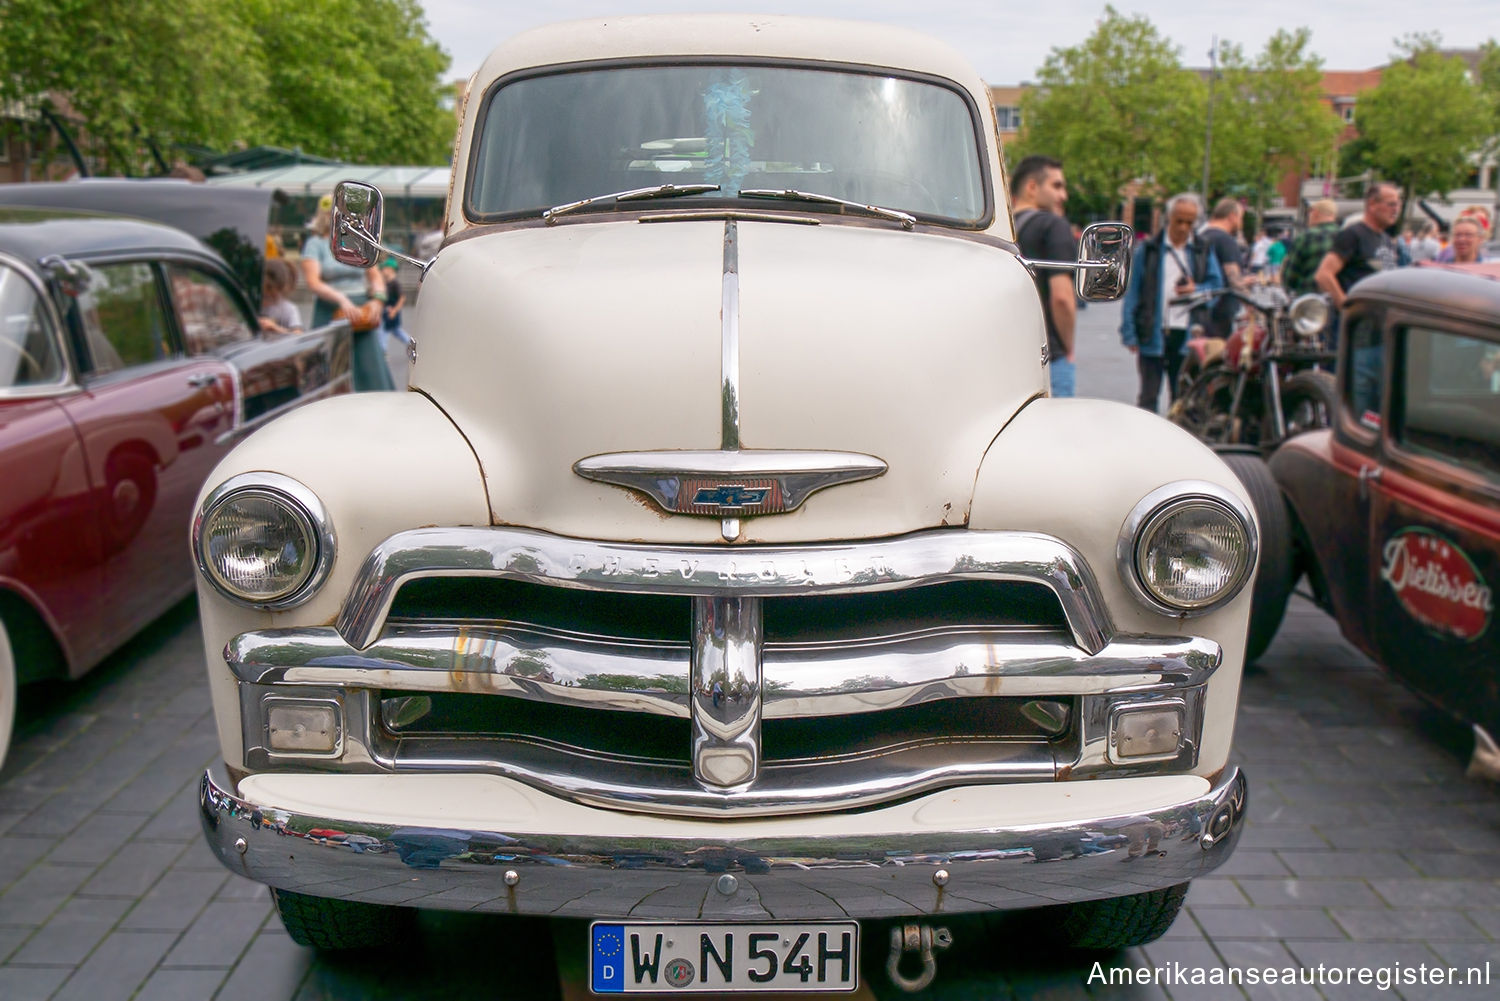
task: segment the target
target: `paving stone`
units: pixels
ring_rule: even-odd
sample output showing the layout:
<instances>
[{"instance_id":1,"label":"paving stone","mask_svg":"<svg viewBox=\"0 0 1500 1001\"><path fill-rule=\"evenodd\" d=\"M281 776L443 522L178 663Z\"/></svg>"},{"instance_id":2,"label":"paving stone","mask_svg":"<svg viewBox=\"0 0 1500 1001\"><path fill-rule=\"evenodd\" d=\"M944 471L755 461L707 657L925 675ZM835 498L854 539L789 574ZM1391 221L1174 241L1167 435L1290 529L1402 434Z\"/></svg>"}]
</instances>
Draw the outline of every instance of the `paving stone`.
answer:
<instances>
[{"instance_id":1,"label":"paving stone","mask_svg":"<svg viewBox=\"0 0 1500 1001\"><path fill-rule=\"evenodd\" d=\"M1223 940L1215 943L1216 949L1229 968L1240 971L1239 985L1247 997L1261 1001L1319 1001L1321 996L1315 987L1296 983L1281 983L1284 973L1297 967L1297 961L1281 942L1266 940ZM1267 971L1273 971L1268 977Z\"/></svg>"},{"instance_id":2,"label":"paving stone","mask_svg":"<svg viewBox=\"0 0 1500 1001\"><path fill-rule=\"evenodd\" d=\"M214 1001L265 1001L269 999L294 998L313 961L313 950L296 945L285 934L258 934L233 970Z\"/></svg>"},{"instance_id":3,"label":"paving stone","mask_svg":"<svg viewBox=\"0 0 1500 1001\"><path fill-rule=\"evenodd\" d=\"M93 869L77 866L55 865L43 862L32 866L0 896L0 921L20 925L42 925L93 873Z\"/></svg>"},{"instance_id":4,"label":"paving stone","mask_svg":"<svg viewBox=\"0 0 1500 1001\"><path fill-rule=\"evenodd\" d=\"M101 865L135 834L149 818L142 814L100 814L58 842L46 856L48 862L95 866Z\"/></svg>"},{"instance_id":5,"label":"paving stone","mask_svg":"<svg viewBox=\"0 0 1500 1001\"><path fill-rule=\"evenodd\" d=\"M1391 909L1360 909L1338 908L1331 912L1333 917L1352 939L1391 941L1484 941L1487 935L1461 912L1448 910Z\"/></svg>"},{"instance_id":6,"label":"paving stone","mask_svg":"<svg viewBox=\"0 0 1500 1001\"><path fill-rule=\"evenodd\" d=\"M175 938L172 933L134 932L116 931L105 938L66 982L53 1001L129 1001L146 981Z\"/></svg>"},{"instance_id":7,"label":"paving stone","mask_svg":"<svg viewBox=\"0 0 1500 1001\"><path fill-rule=\"evenodd\" d=\"M45 837L25 836L12 833L0 838L0 887L8 886L23 875L37 860L43 857L51 846L51 840ZM0 910L0 921L4 921L3 910Z\"/></svg>"},{"instance_id":8,"label":"paving stone","mask_svg":"<svg viewBox=\"0 0 1500 1001\"><path fill-rule=\"evenodd\" d=\"M182 931L190 925L214 897L222 885L231 878L228 874L194 870L170 870L151 888L127 914L121 924L124 929L143 930Z\"/></svg>"},{"instance_id":9,"label":"paving stone","mask_svg":"<svg viewBox=\"0 0 1500 1001\"><path fill-rule=\"evenodd\" d=\"M1192 881L1186 903L1191 907L1229 906L1244 907L1249 901L1232 879L1203 878Z\"/></svg>"},{"instance_id":10,"label":"paving stone","mask_svg":"<svg viewBox=\"0 0 1500 1001\"><path fill-rule=\"evenodd\" d=\"M66 967L25 967L13 966L0 966L0 997L8 1001L48 1001L72 970Z\"/></svg>"},{"instance_id":11,"label":"paving stone","mask_svg":"<svg viewBox=\"0 0 1500 1001\"><path fill-rule=\"evenodd\" d=\"M1214 871L1215 875L1223 877L1284 877L1292 874L1275 852L1250 850L1246 851L1236 850L1226 862Z\"/></svg>"},{"instance_id":12,"label":"paving stone","mask_svg":"<svg viewBox=\"0 0 1500 1001\"><path fill-rule=\"evenodd\" d=\"M1317 939L1322 938L1341 939L1345 936L1323 911L1309 908L1283 908L1250 907L1246 908L1206 908L1194 911L1194 916L1210 939L1216 941L1223 939Z\"/></svg>"},{"instance_id":13,"label":"paving stone","mask_svg":"<svg viewBox=\"0 0 1500 1001\"><path fill-rule=\"evenodd\" d=\"M1424 879L1377 879L1370 881L1373 888L1386 902L1395 907L1438 908L1500 908L1500 882L1492 881ZM1337 900L1335 904L1345 903Z\"/></svg>"},{"instance_id":14,"label":"paving stone","mask_svg":"<svg viewBox=\"0 0 1500 1001\"><path fill-rule=\"evenodd\" d=\"M1329 840L1317 829L1310 825L1270 824L1248 824L1240 837L1236 850L1255 849L1267 850L1274 849L1325 849L1331 846Z\"/></svg>"},{"instance_id":15,"label":"paving stone","mask_svg":"<svg viewBox=\"0 0 1500 1001\"><path fill-rule=\"evenodd\" d=\"M227 970L181 969L158 969L146 983L132 1001L207 1001L226 979ZM279 998L266 1001L283 1001Z\"/></svg>"},{"instance_id":16,"label":"paving stone","mask_svg":"<svg viewBox=\"0 0 1500 1001\"><path fill-rule=\"evenodd\" d=\"M1484 855L1456 852L1405 852L1405 856L1415 870L1426 876L1435 877L1486 879L1492 878L1500 868L1500 856Z\"/></svg>"},{"instance_id":17,"label":"paving stone","mask_svg":"<svg viewBox=\"0 0 1500 1001\"><path fill-rule=\"evenodd\" d=\"M1332 906L1381 906L1382 900L1365 881L1352 879L1288 879L1284 880L1248 879L1240 882L1241 887L1255 907L1303 907L1322 908Z\"/></svg>"},{"instance_id":18,"label":"paving stone","mask_svg":"<svg viewBox=\"0 0 1500 1001\"><path fill-rule=\"evenodd\" d=\"M130 841L104 863L97 874L82 887L80 893L89 896L125 896L136 898L147 892L161 877L184 850L183 845L172 843L156 844Z\"/></svg>"},{"instance_id":19,"label":"paving stone","mask_svg":"<svg viewBox=\"0 0 1500 1001\"><path fill-rule=\"evenodd\" d=\"M1393 852L1328 851L1324 852L1302 851L1285 851L1276 853L1291 873L1299 877L1366 877L1391 878L1418 875L1417 871L1401 856Z\"/></svg>"},{"instance_id":20,"label":"paving stone","mask_svg":"<svg viewBox=\"0 0 1500 1001\"><path fill-rule=\"evenodd\" d=\"M34 931L34 927L19 925L0 925L0 969L10 956Z\"/></svg>"},{"instance_id":21,"label":"paving stone","mask_svg":"<svg viewBox=\"0 0 1500 1001\"><path fill-rule=\"evenodd\" d=\"M1464 911L1469 918L1492 938L1500 942L1500 910L1490 909L1472 909Z\"/></svg>"},{"instance_id":22,"label":"paving stone","mask_svg":"<svg viewBox=\"0 0 1500 1001\"><path fill-rule=\"evenodd\" d=\"M133 902L126 899L90 899L74 897L62 906L11 958L11 963L46 965L70 965L80 963L110 931Z\"/></svg>"},{"instance_id":23,"label":"paving stone","mask_svg":"<svg viewBox=\"0 0 1500 1001\"><path fill-rule=\"evenodd\" d=\"M215 901L208 904L186 930L166 958L163 965L169 967L232 967L246 947L270 916L270 907L264 903Z\"/></svg>"}]
</instances>

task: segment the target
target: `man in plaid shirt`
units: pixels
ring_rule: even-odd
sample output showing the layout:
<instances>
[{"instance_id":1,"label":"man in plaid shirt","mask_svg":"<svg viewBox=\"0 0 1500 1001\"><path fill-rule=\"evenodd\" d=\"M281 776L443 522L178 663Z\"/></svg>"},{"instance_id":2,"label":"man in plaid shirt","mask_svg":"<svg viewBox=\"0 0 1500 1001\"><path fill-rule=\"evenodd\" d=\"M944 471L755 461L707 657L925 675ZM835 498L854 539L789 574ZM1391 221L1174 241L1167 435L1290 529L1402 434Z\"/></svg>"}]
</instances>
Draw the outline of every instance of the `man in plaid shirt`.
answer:
<instances>
[{"instance_id":1,"label":"man in plaid shirt","mask_svg":"<svg viewBox=\"0 0 1500 1001\"><path fill-rule=\"evenodd\" d=\"M1330 251L1339 228L1337 224L1337 205L1333 200L1325 199L1312 203L1309 212L1309 229L1295 240L1283 264L1282 283L1289 293L1295 296L1318 291L1314 276L1322 260Z\"/></svg>"}]
</instances>

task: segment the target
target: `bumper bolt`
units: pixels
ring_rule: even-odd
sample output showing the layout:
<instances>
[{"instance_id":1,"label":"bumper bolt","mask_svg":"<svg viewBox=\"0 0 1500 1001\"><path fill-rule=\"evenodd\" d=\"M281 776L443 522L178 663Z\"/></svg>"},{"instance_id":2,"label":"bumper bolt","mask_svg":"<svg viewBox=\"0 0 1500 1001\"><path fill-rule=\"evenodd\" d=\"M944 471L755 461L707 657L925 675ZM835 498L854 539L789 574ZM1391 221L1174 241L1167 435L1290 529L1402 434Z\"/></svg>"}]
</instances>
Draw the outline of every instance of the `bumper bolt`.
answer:
<instances>
[{"instance_id":1,"label":"bumper bolt","mask_svg":"<svg viewBox=\"0 0 1500 1001\"><path fill-rule=\"evenodd\" d=\"M248 848L248 842L242 837L236 839L234 843L235 850L242 855L246 853Z\"/></svg>"},{"instance_id":2,"label":"bumper bolt","mask_svg":"<svg viewBox=\"0 0 1500 1001\"><path fill-rule=\"evenodd\" d=\"M716 887L721 894L728 896L732 895L737 891L738 885L738 880L733 874L723 874L718 879L716 883Z\"/></svg>"},{"instance_id":3,"label":"bumper bolt","mask_svg":"<svg viewBox=\"0 0 1500 1001\"><path fill-rule=\"evenodd\" d=\"M933 875L932 879L934 884L939 887L944 887L949 881L950 875L947 869L938 869Z\"/></svg>"},{"instance_id":4,"label":"bumper bolt","mask_svg":"<svg viewBox=\"0 0 1500 1001\"><path fill-rule=\"evenodd\" d=\"M513 887L519 883L520 879L519 873L513 869L507 869L503 876L503 880L506 886Z\"/></svg>"}]
</instances>

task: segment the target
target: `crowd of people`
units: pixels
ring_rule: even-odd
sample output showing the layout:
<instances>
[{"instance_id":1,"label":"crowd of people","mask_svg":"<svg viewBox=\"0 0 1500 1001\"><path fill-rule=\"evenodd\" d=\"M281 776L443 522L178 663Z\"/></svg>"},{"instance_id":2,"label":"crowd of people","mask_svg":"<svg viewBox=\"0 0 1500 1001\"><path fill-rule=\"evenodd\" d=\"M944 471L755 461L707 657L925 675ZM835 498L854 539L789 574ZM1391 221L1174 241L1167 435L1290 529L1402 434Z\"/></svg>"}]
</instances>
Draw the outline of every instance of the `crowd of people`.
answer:
<instances>
[{"instance_id":1,"label":"crowd of people","mask_svg":"<svg viewBox=\"0 0 1500 1001\"><path fill-rule=\"evenodd\" d=\"M1222 198L1206 216L1198 194L1182 193L1166 200L1161 229L1138 240L1122 310L1120 337L1125 348L1135 355L1140 384L1137 404L1158 412L1164 382L1170 399L1175 399L1187 339L1198 334L1227 337L1240 307L1232 296L1218 296L1207 310L1196 312L1176 301L1194 292L1278 283L1294 296L1317 292L1326 295L1335 309L1329 337L1336 344L1338 315L1350 286L1377 271L1423 263L1476 263L1484 260L1483 248L1492 224L1483 209L1466 209L1443 232L1431 221L1414 225L1398 238L1395 234L1402 207L1400 188L1389 182L1376 182L1367 191L1361 216L1341 226L1336 202L1324 199L1310 204L1306 230L1295 236L1260 229L1248 243L1242 238L1245 211L1238 199ZM1076 235L1063 216L1068 194L1063 164L1055 158L1033 154L1019 162L1009 177L1017 244L1024 258L1036 261L1072 261L1076 255ZM1071 270L1034 268L1047 333L1051 395L1073 396L1076 388L1076 304Z\"/></svg>"}]
</instances>

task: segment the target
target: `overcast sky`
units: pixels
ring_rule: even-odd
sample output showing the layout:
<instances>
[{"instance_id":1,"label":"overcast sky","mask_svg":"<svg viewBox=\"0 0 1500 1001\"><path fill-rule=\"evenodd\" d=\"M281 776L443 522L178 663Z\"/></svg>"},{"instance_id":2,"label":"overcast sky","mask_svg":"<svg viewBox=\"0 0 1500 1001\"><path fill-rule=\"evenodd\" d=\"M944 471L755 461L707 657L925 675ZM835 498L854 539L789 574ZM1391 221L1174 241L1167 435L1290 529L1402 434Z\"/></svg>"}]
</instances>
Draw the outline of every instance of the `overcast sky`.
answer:
<instances>
[{"instance_id":1,"label":"overcast sky","mask_svg":"<svg viewBox=\"0 0 1500 1001\"><path fill-rule=\"evenodd\" d=\"M737 0L562 0L544 5L516 0L422 0L431 33L453 59L452 77L469 76L498 41L528 28L553 21L626 14L683 11L751 11L761 13L791 13L886 22L921 30L944 39L968 56L989 84L1029 81L1052 47L1073 45L1087 36L1104 7L1102 0L808 0L798 3ZM1195 0L1116 0L1121 12L1144 14L1181 49L1186 65L1206 65L1212 35L1238 42L1252 55L1278 27L1311 27L1313 47L1329 69L1365 69L1387 61L1395 37L1413 31L1440 31L1447 47L1473 47L1489 37L1500 37L1500 0L1246 0L1232 5Z\"/></svg>"}]
</instances>

